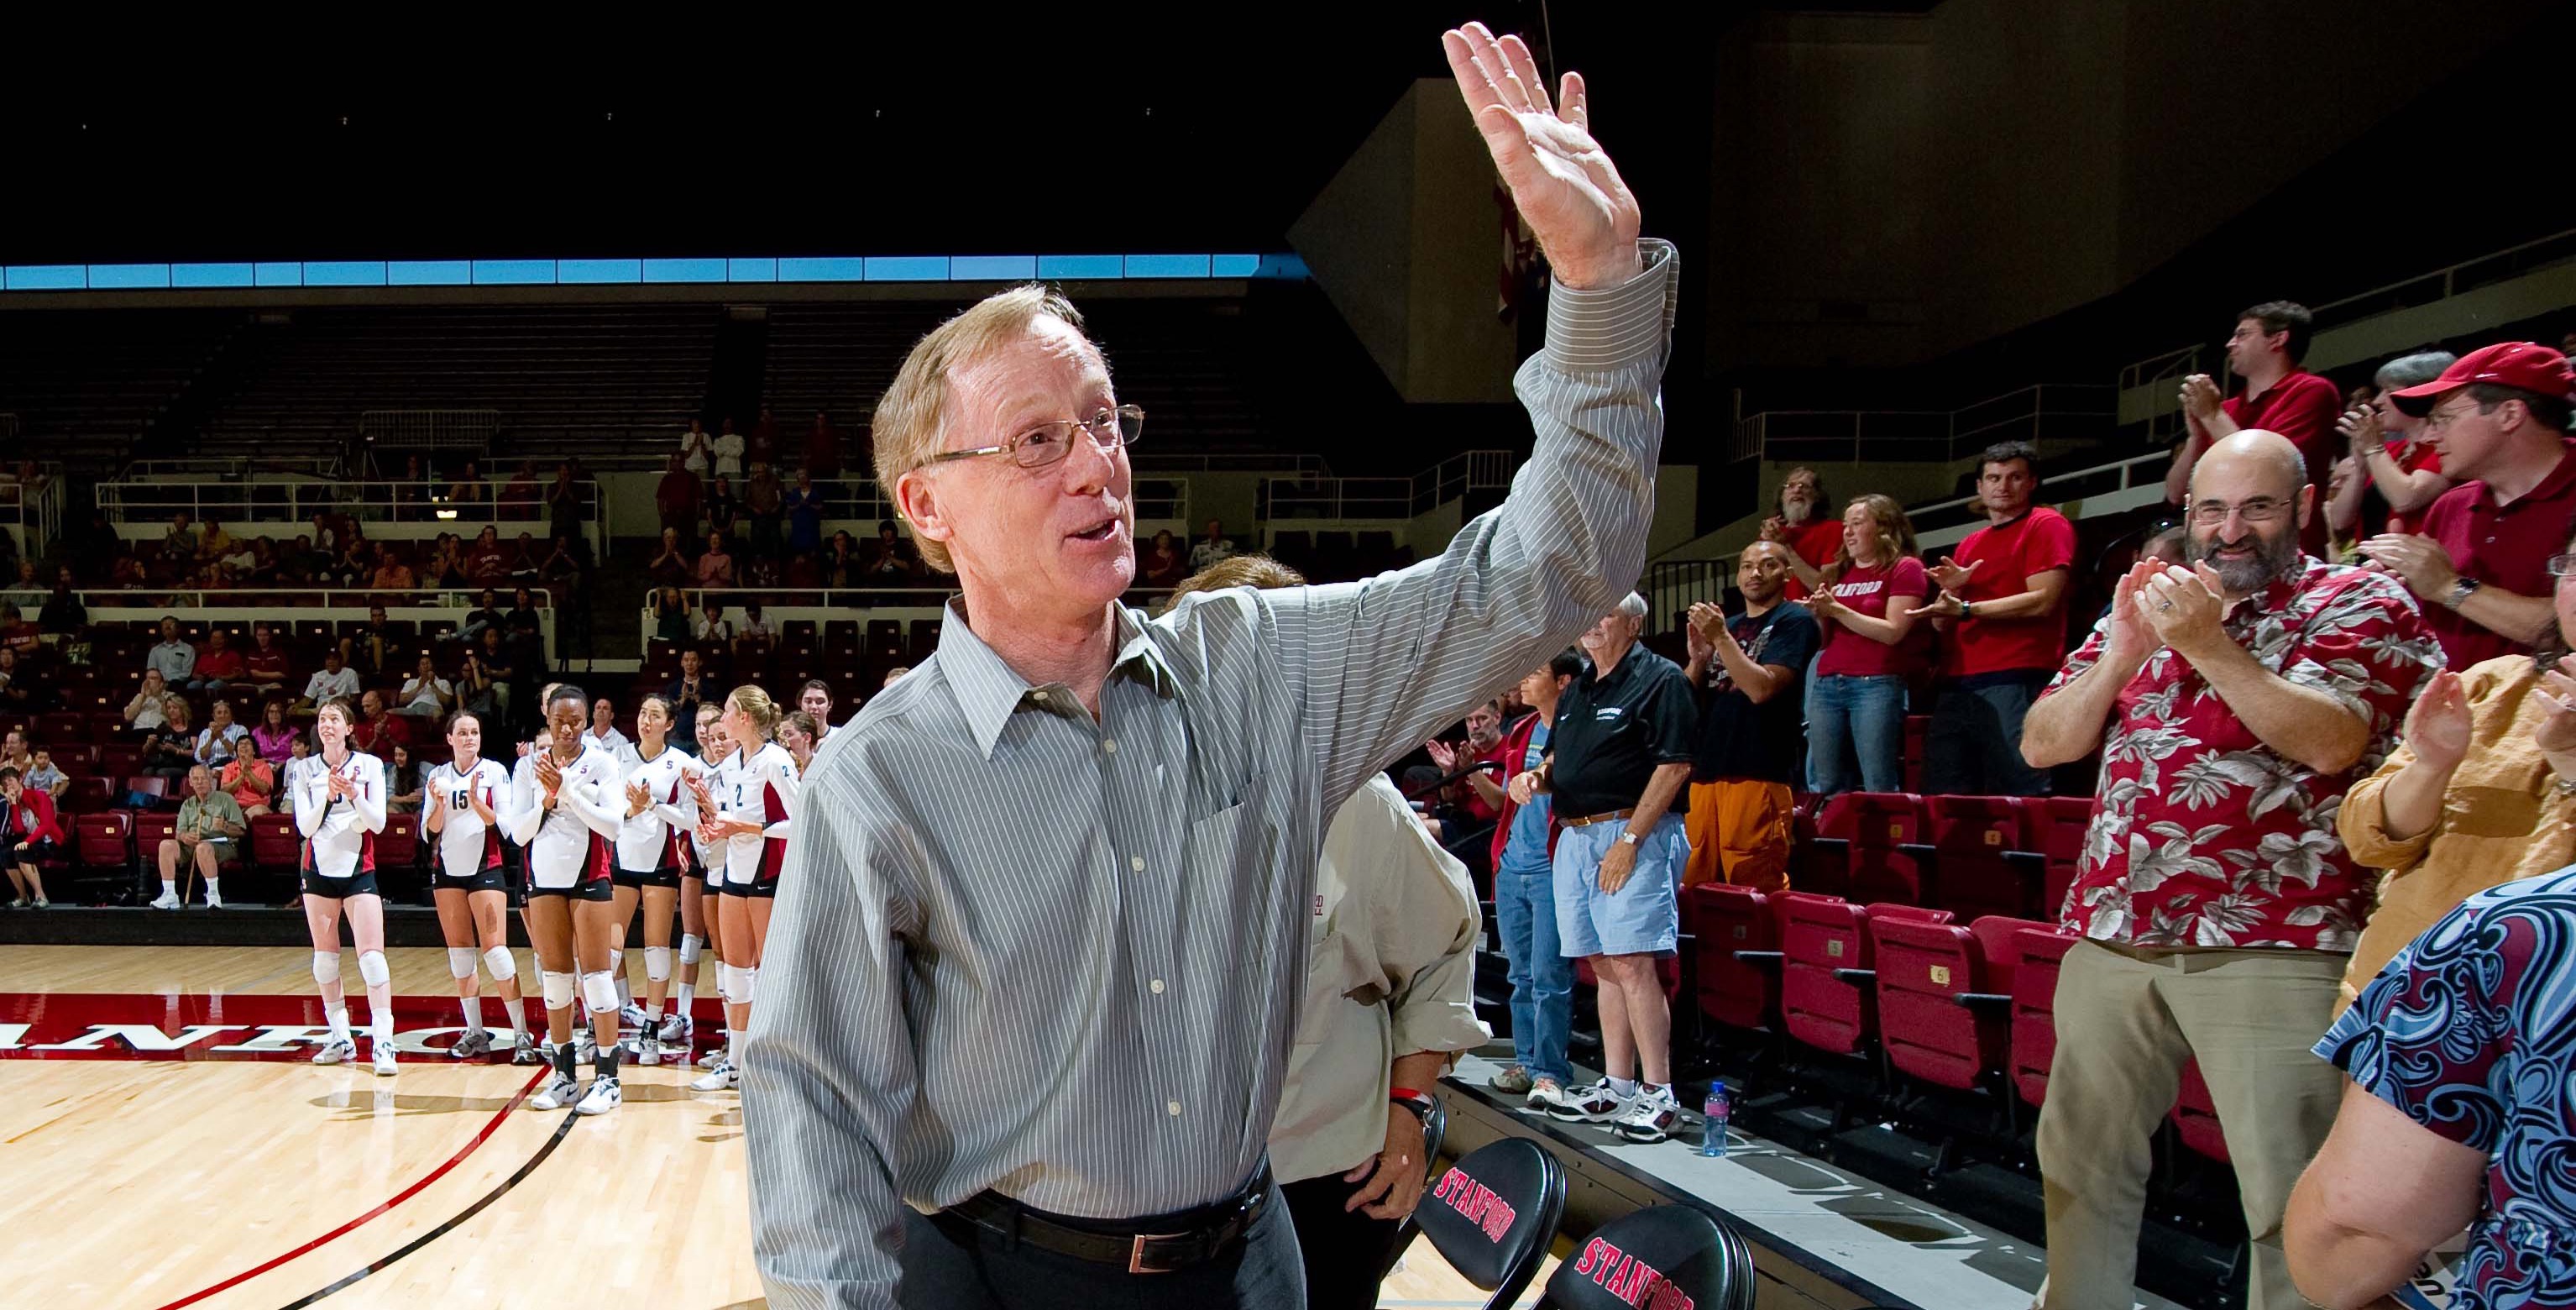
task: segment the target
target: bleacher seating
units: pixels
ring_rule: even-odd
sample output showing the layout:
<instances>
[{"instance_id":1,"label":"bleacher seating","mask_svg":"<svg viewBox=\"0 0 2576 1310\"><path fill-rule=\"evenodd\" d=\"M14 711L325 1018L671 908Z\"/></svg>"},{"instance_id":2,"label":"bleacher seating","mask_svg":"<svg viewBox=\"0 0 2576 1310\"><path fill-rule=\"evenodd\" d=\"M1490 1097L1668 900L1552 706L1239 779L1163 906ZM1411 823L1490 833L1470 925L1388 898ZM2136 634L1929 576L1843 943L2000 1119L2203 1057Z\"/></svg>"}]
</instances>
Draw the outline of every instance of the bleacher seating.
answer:
<instances>
[{"instance_id":1,"label":"bleacher seating","mask_svg":"<svg viewBox=\"0 0 2576 1310\"><path fill-rule=\"evenodd\" d=\"M188 384L243 326L239 312L107 310L0 315L0 411L18 414L21 438L44 449L46 458L77 461L85 452L108 464L124 455L127 443L149 431Z\"/></svg>"},{"instance_id":2,"label":"bleacher seating","mask_svg":"<svg viewBox=\"0 0 2576 1310\"><path fill-rule=\"evenodd\" d=\"M235 344L220 394L209 396L193 455L338 455L369 409L498 409L503 431L492 455L521 452L547 460L631 453L637 440L671 444L705 403L721 310L710 305L310 308L299 310L290 324L257 326ZM487 460L486 473L507 471Z\"/></svg>"}]
</instances>

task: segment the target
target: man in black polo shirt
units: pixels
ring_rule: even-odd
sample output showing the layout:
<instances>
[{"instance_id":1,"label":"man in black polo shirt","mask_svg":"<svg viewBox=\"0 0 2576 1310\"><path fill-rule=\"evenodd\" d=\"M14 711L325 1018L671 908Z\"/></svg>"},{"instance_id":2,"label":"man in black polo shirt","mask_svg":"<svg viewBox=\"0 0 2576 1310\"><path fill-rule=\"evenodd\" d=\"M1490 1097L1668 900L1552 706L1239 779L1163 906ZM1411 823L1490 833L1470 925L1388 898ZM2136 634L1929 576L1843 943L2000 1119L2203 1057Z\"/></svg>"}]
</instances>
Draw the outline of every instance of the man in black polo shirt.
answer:
<instances>
[{"instance_id":1,"label":"man in black polo shirt","mask_svg":"<svg viewBox=\"0 0 2576 1310\"><path fill-rule=\"evenodd\" d=\"M1669 1006L1658 975L1658 957L1674 952L1678 933L1676 880L1688 856L1683 788L1690 774L1695 715L1691 688L1678 666L1637 644L1647 611L1645 599L1633 592L1579 640L1590 663L1560 700L1549 763L1513 783L1517 792L1545 788L1561 830L1552 865L1560 946L1567 957L1590 959L1597 981L1605 1078L1569 1092L1548 1113L1563 1119L1608 1123L1631 1141L1662 1141L1681 1117L1669 1083Z\"/></svg>"},{"instance_id":2,"label":"man in black polo shirt","mask_svg":"<svg viewBox=\"0 0 2576 1310\"><path fill-rule=\"evenodd\" d=\"M1791 846L1792 786L1800 770L1802 749L1800 680L1819 644L1818 624L1807 607L1783 598L1791 572L1785 546L1757 541L1740 557L1737 584L1745 599L1745 612L1730 619L1714 604L1693 605L1688 616L1689 661L1684 676L1698 692L1699 729L1688 798L1687 828L1692 848L1682 885L1715 880L1771 891L1785 889Z\"/></svg>"}]
</instances>

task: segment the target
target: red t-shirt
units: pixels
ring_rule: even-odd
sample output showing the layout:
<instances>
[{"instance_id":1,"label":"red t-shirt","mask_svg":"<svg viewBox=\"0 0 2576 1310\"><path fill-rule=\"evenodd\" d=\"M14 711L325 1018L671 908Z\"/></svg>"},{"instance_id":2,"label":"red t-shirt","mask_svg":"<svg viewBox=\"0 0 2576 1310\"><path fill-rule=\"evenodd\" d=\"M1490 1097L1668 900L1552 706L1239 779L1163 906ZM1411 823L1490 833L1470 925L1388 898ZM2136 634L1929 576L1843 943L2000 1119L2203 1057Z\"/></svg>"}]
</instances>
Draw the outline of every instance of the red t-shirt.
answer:
<instances>
[{"instance_id":1,"label":"red t-shirt","mask_svg":"<svg viewBox=\"0 0 2576 1310\"><path fill-rule=\"evenodd\" d=\"M379 720L362 720L350 727L349 740L354 749L390 760L395 745L411 746L411 730L405 716L388 713Z\"/></svg>"},{"instance_id":2,"label":"red t-shirt","mask_svg":"<svg viewBox=\"0 0 2576 1310\"><path fill-rule=\"evenodd\" d=\"M2553 596L2556 582L2547 574L2547 559L2563 550L2576 524L2576 449L2569 449L2549 476L2529 493L2507 505L2498 506L2487 483L2473 480L2449 490L2424 512L2421 533L2443 546L2459 575L2475 578L2486 586L2525 596ZM2441 644L2451 669L2463 669L2482 661L2531 649L2527 643L2513 640L2446 608L2441 597L2419 597L2425 621Z\"/></svg>"},{"instance_id":3,"label":"red t-shirt","mask_svg":"<svg viewBox=\"0 0 2576 1310\"><path fill-rule=\"evenodd\" d=\"M2029 591L2029 578L2047 571L2072 568L2076 538L2071 524L2059 511L2035 506L2018 519L1972 532L1953 553L1952 562L1963 567L1982 561L1957 594L1973 606ZM2026 618L1965 618L1954 621L1942 657L1942 676L1956 678L1996 672L2059 669L2065 655L2063 595L2056 607L2044 615Z\"/></svg>"},{"instance_id":4,"label":"red t-shirt","mask_svg":"<svg viewBox=\"0 0 2576 1310\"><path fill-rule=\"evenodd\" d=\"M250 679L262 683L284 683L289 679L291 671L291 656L283 647L273 647L265 651L254 648L244 656Z\"/></svg>"},{"instance_id":5,"label":"red t-shirt","mask_svg":"<svg viewBox=\"0 0 2576 1310\"><path fill-rule=\"evenodd\" d=\"M1927 661L1931 628L1928 621L1918 622L1903 641L1890 645L1852 631L1839 623L1819 617L1826 633L1816 669L1817 675L1871 676L1886 675L1910 676L1922 670ZM1928 571L1916 557L1901 557L1891 565L1849 569L1828 589L1848 608L1866 617L1884 618L1895 601L1911 606L1934 591Z\"/></svg>"},{"instance_id":6,"label":"red t-shirt","mask_svg":"<svg viewBox=\"0 0 2576 1310\"><path fill-rule=\"evenodd\" d=\"M2405 475L2428 470L2439 473L2441 469L2440 451L2428 443L2417 443L2409 452L2403 439L2393 439L2386 442L2387 454ZM2384 531L2400 535L2420 530L2422 514L2432 508L2428 505L2413 518L2392 510L2386 515Z\"/></svg>"},{"instance_id":7,"label":"red t-shirt","mask_svg":"<svg viewBox=\"0 0 2576 1310\"><path fill-rule=\"evenodd\" d=\"M2222 402L2221 410L2241 428L2272 430L2290 441L2303 453L2310 482L2321 501L2330 483L2335 462L2348 452L2348 446L2335 427L2342 410L2341 393L2331 381L2300 369L2294 369L2258 397L2232 396ZM2321 502L2301 535L2301 547L2312 556L2324 557L2329 549L2327 516Z\"/></svg>"},{"instance_id":8,"label":"red t-shirt","mask_svg":"<svg viewBox=\"0 0 2576 1310\"><path fill-rule=\"evenodd\" d=\"M201 651L195 665L195 676L236 680L243 676L244 664L242 653L236 648L228 647L221 651Z\"/></svg>"},{"instance_id":9,"label":"red t-shirt","mask_svg":"<svg viewBox=\"0 0 2576 1310\"><path fill-rule=\"evenodd\" d=\"M1809 567L1822 570L1837 558L1841 546L1843 525L1839 519L1820 519L1786 529L1786 543ZM1794 575L1787 580L1787 600L1804 600L1810 590Z\"/></svg>"}]
</instances>

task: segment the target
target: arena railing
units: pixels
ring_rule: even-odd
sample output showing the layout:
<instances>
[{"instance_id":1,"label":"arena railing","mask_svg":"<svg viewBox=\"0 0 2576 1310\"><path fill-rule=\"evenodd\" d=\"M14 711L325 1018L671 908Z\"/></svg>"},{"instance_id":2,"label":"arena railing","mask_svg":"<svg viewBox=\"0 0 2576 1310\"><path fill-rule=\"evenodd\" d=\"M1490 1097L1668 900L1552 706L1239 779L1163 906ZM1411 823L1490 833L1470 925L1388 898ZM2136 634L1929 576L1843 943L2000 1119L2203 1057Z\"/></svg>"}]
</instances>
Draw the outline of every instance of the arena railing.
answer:
<instances>
[{"instance_id":1,"label":"arena railing","mask_svg":"<svg viewBox=\"0 0 2576 1310\"><path fill-rule=\"evenodd\" d=\"M20 558L37 558L45 552L60 533L65 498L63 468L57 461L36 462L38 481L31 487L19 479L17 465L0 468L0 526L15 527Z\"/></svg>"},{"instance_id":2,"label":"arena railing","mask_svg":"<svg viewBox=\"0 0 2576 1310\"><path fill-rule=\"evenodd\" d=\"M366 410L359 415L358 432L379 450L408 451L464 450L479 453L488 449L502 422L497 409L452 409L414 408Z\"/></svg>"},{"instance_id":3,"label":"arena railing","mask_svg":"<svg viewBox=\"0 0 2576 1310\"><path fill-rule=\"evenodd\" d=\"M681 588L693 626L710 598L719 604L721 617L739 628L749 602L762 604L764 618L779 624L794 620L866 620L872 618L925 618L945 616L947 603L959 594L953 584L838 588ZM1166 587L1134 587L1123 594L1123 601L1149 612L1156 612L1173 589ZM661 589L651 589L639 614L642 636L648 644L659 637L652 602Z\"/></svg>"},{"instance_id":4,"label":"arena railing","mask_svg":"<svg viewBox=\"0 0 2576 1310\"><path fill-rule=\"evenodd\" d=\"M1771 410L1736 417L1733 457L1774 461L1857 462L1868 460L1941 462L1965 458L1987 445L2003 440L2060 441L2107 434L2105 423L2112 415L2112 389L2098 384L2052 383L2027 386L1951 410Z\"/></svg>"},{"instance_id":5,"label":"arena railing","mask_svg":"<svg viewBox=\"0 0 2576 1310\"><path fill-rule=\"evenodd\" d=\"M1276 520L1405 520L1480 490L1506 490L1519 459L1509 450L1472 450L1457 454L1410 477L1337 477L1321 473L1263 477L1259 483L1258 514L1265 524Z\"/></svg>"},{"instance_id":6,"label":"arena railing","mask_svg":"<svg viewBox=\"0 0 2576 1310\"><path fill-rule=\"evenodd\" d=\"M248 456L206 456L200 457L138 459L130 461L119 471L119 481L243 480L255 474L281 474L328 478L337 478L341 462L335 458L312 458Z\"/></svg>"},{"instance_id":7,"label":"arena railing","mask_svg":"<svg viewBox=\"0 0 2576 1310\"><path fill-rule=\"evenodd\" d=\"M2431 304L2509 278L2576 258L2576 229L2569 229L2311 307L2313 330L2324 332L2385 313ZM2223 351L2205 343L2185 346L2124 366L2118 378L2121 392L2202 371L2218 375L2225 369ZM2205 351L2210 367L2202 366Z\"/></svg>"},{"instance_id":8,"label":"arena railing","mask_svg":"<svg viewBox=\"0 0 2576 1310\"><path fill-rule=\"evenodd\" d=\"M152 540L181 511L201 523L211 516L221 523L253 526L302 524L318 513L352 516L364 524L368 535L381 539L425 540L452 530L470 538L486 525L495 526L507 540L523 529L544 540L552 523L551 507L542 500L501 500L507 484L487 479L482 501L449 500L449 482L282 480L251 481L123 481L98 483L95 503L127 540ZM595 551L606 551L607 489L595 480L582 480L581 514L585 533ZM254 534L292 537L294 531ZM541 497L550 484L537 485Z\"/></svg>"},{"instance_id":9,"label":"arena railing","mask_svg":"<svg viewBox=\"0 0 2576 1310\"><path fill-rule=\"evenodd\" d=\"M169 587L76 590L92 622L149 622L169 613L191 619L297 622L366 620L374 606L385 606L389 620L410 621L453 619L460 621L480 605L481 588L421 588L406 590L367 588L312 588L250 586L233 588ZM530 588L551 663L556 647L556 613L552 595L543 586ZM514 583L492 587L504 608L512 605ZM0 592L0 596L26 607L22 592Z\"/></svg>"}]
</instances>

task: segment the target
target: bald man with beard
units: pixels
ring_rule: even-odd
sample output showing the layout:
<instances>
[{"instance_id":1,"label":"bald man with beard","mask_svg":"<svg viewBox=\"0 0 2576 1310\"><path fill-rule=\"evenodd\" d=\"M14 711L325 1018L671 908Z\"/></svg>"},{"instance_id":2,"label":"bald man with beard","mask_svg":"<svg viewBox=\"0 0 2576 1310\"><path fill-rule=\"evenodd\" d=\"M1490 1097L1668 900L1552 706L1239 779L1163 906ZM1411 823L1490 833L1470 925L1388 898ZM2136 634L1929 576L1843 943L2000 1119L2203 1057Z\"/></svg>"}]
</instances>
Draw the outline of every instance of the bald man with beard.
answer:
<instances>
[{"instance_id":1,"label":"bald man with beard","mask_svg":"<svg viewBox=\"0 0 2576 1310\"><path fill-rule=\"evenodd\" d=\"M2280 1246L2287 1196L2334 1119L2341 1075L2309 1052L2330 1021L2374 884L2338 838L2334 819L2346 789L2387 757L2416 689L2444 664L2441 650L2398 581L2381 572L2324 564L2300 551L2300 530L2318 510L2299 450L2278 434L2251 429L2219 440L2192 470L2184 565L2143 560L2119 581L2111 608L2029 711L2021 751L2042 769L2103 750L2099 789L2077 878L2060 914L2084 940L2065 956L2056 996L2060 1041L2036 1138L2045 1192L2050 1310L2129 1304L2152 1133L2175 1101L2182 1068L2197 1059L2226 1132L2253 1254L2247 1305L2257 1310L2301 1305Z\"/></svg>"}]
</instances>

